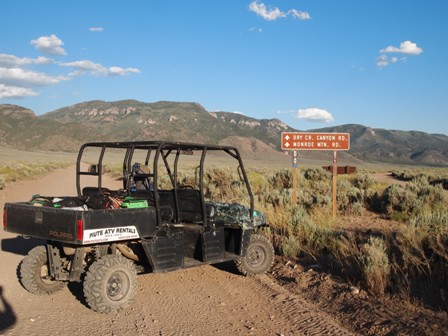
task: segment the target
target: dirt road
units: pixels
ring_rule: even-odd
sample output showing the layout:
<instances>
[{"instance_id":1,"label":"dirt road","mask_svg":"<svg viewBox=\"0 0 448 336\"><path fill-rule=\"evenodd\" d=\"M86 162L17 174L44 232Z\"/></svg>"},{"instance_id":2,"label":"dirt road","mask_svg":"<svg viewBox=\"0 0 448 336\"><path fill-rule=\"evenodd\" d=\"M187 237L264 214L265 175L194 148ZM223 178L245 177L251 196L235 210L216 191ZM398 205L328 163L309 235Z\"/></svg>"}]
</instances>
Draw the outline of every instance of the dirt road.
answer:
<instances>
[{"instance_id":1,"label":"dirt road","mask_svg":"<svg viewBox=\"0 0 448 336\"><path fill-rule=\"evenodd\" d=\"M0 273L0 334L11 335L275 335L353 335L334 318L300 296L273 282L268 276L244 277L238 274L231 264L222 264L217 267L207 266L157 275L147 274L138 276L139 286L138 293L132 304L124 311L116 314L104 315L93 312L86 306L81 284L71 284L53 296L35 296L23 289L17 279L17 266L30 249L41 242L35 239L26 239L1 231ZM75 195L74 167L54 172L42 178L8 185L4 190L0 190L0 208L7 202L28 200L33 194L60 196L65 195Z\"/></svg>"}]
</instances>

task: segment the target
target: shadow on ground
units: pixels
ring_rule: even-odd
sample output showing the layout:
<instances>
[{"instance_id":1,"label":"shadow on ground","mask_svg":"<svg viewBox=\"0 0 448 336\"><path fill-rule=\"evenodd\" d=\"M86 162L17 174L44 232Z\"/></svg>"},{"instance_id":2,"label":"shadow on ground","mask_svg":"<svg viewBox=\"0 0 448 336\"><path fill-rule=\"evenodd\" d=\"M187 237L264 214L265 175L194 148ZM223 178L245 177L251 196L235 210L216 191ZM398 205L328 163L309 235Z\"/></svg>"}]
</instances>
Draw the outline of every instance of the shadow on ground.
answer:
<instances>
[{"instance_id":1,"label":"shadow on ground","mask_svg":"<svg viewBox=\"0 0 448 336\"><path fill-rule=\"evenodd\" d=\"M14 238L9 238L1 240L1 249L2 251L24 256L27 255L30 250L39 245L45 245L46 241L40 239L34 238L25 238L21 236L18 236Z\"/></svg>"},{"instance_id":2,"label":"shadow on ground","mask_svg":"<svg viewBox=\"0 0 448 336\"><path fill-rule=\"evenodd\" d=\"M9 303L5 298L3 294L3 287L0 286L0 333L12 327L16 324L17 320L17 318L12 307Z\"/></svg>"}]
</instances>

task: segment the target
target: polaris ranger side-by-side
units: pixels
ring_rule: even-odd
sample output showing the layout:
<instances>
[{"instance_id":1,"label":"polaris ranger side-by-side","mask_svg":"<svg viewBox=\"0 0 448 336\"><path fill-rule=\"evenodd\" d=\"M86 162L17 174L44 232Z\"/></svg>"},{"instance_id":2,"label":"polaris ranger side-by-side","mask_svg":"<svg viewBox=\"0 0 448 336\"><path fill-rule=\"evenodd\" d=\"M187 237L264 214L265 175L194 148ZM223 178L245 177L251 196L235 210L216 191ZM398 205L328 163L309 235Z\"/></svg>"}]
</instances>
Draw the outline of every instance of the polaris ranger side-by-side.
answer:
<instances>
[{"instance_id":1,"label":"polaris ranger side-by-side","mask_svg":"<svg viewBox=\"0 0 448 336\"><path fill-rule=\"evenodd\" d=\"M46 240L46 245L38 246L31 250L20 265L20 281L29 292L39 295L51 294L61 289L66 282L83 282L83 289L87 304L95 311L105 313L118 311L126 307L137 292L137 273L161 273L200 265L219 263L233 260L241 273L247 275L263 273L271 267L274 255L272 244L259 230L267 225L264 214L254 210L254 200L240 154L235 147L154 141L135 142L109 142L87 143L81 147L77 158L76 175L77 196L48 196L34 195L29 202L6 203L4 209L4 231ZM240 179L233 181L220 181L213 170L219 162L235 167ZM122 172L115 187L103 185L105 170L118 165ZM230 190L238 190L231 201L220 198L223 193L220 184ZM236 200L248 202L246 206L239 204Z\"/></svg>"}]
</instances>

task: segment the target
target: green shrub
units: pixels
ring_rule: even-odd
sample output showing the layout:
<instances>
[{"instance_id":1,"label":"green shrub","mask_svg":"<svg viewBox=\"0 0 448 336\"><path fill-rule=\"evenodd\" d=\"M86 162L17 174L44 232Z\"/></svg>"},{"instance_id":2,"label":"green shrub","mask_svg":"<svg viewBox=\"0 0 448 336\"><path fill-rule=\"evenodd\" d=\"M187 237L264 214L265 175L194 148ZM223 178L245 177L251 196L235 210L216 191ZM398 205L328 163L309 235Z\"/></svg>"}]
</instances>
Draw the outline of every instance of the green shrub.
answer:
<instances>
[{"instance_id":1,"label":"green shrub","mask_svg":"<svg viewBox=\"0 0 448 336\"><path fill-rule=\"evenodd\" d=\"M422 265L426 265L429 269L429 262L425 252L428 250L434 252L436 256L440 257L448 261L448 210L446 209L436 211L419 213L410 218L408 225L400 231L401 236L400 239L405 247L412 253L413 264Z\"/></svg>"},{"instance_id":2,"label":"green shrub","mask_svg":"<svg viewBox=\"0 0 448 336\"><path fill-rule=\"evenodd\" d=\"M286 237L283 241L281 245L281 250L283 255L289 258L296 258L300 252L300 247L301 245L299 239L293 236L289 237Z\"/></svg>"},{"instance_id":3,"label":"green shrub","mask_svg":"<svg viewBox=\"0 0 448 336\"><path fill-rule=\"evenodd\" d=\"M361 262L362 272L367 288L373 292L382 295L384 293L389 281L390 267L385 241L381 238L377 237L370 237L368 241L364 246L361 252Z\"/></svg>"},{"instance_id":4,"label":"green shrub","mask_svg":"<svg viewBox=\"0 0 448 336\"><path fill-rule=\"evenodd\" d=\"M330 180L332 174L320 167L317 168L314 168L306 169L304 173L304 175L305 179L314 182L328 180Z\"/></svg>"},{"instance_id":5,"label":"green shrub","mask_svg":"<svg viewBox=\"0 0 448 336\"><path fill-rule=\"evenodd\" d=\"M448 210L444 208L444 210L427 213L421 213L416 215L410 219L410 225L415 226L419 230L427 233L427 235L439 235L448 236Z\"/></svg>"},{"instance_id":6,"label":"green shrub","mask_svg":"<svg viewBox=\"0 0 448 336\"><path fill-rule=\"evenodd\" d=\"M0 175L2 175L4 179L4 183L9 182L13 182L27 179L42 175L53 170L60 168L67 167L73 164L72 162L21 162L8 163L0 166Z\"/></svg>"},{"instance_id":7,"label":"green shrub","mask_svg":"<svg viewBox=\"0 0 448 336\"><path fill-rule=\"evenodd\" d=\"M350 208L350 212L354 214L361 215L364 213L365 209L364 205L359 202L356 202L352 204Z\"/></svg>"},{"instance_id":8,"label":"green shrub","mask_svg":"<svg viewBox=\"0 0 448 336\"><path fill-rule=\"evenodd\" d=\"M390 217L397 220L406 221L416 214L434 211L446 208L446 195L441 185L431 186L426 176L421 175L411 180L406 187L394 184L385 189L382 195L382 200L383 208Z\"/></svg>"},{"instance_id":9,"label":"green shrub","mask_svg":"<svg viewBox=\"0 0 448 336\"><path fill-rule=\"evenodd\" d=\"M259 195L266 191L267 189L268 191L270 186L268 180L265 175L259 172L252 171L248 171L247 174L248 179L250 183L252 191L255 195Z\"/></svg>"},{"instance_id":10,"label":"green shrub","mask_svg":"<svg viewBox=\"0 0 448 336\"><path fill-rule=\"evenodd\" d=\"M366 191L374 186L374 182L372 178L368 173L362 172L363 173L358 173L353 181L353 183L354 187L358 188L358 189Z\"/></svg>"},{"instance_id":11,"label":"green shrub","mask_svg":"<svg viewBox=\"0 0 448 336\"><path fill-rule=\"evenodd\" d=\"M270 184L272 188L277 189L288 189L292 188L292 173L290 169L284 169L276 171L270 175L268 179Z\"/></svg>"},{"instance_id":12,"label":"green shrub","mask_svg":"<svg viewBox=\"0 0 448 336\"><path fill-rule=\"evenodd\" d=\"M385 211L389 216L394 218L398 220L406 220L420 207L420 203L416 194L410 191L399 185L393 184L384 190L382 197L383 206Z\"/></svg>"},{"instance_id":13,"label":"green shrub","mask_svg":"<svg viewBox=\"0 0 448 336\"><path fill-rule=\"evenodd\" d=\"M302 206L293 206L290 213L292 230L291 235L295 236L300 242L303 251L305 251L312 255L321 251L328 247L330 237L332 236L332 230L327 225L317 224L306 209Z\"/></svg>"}]
</instances>

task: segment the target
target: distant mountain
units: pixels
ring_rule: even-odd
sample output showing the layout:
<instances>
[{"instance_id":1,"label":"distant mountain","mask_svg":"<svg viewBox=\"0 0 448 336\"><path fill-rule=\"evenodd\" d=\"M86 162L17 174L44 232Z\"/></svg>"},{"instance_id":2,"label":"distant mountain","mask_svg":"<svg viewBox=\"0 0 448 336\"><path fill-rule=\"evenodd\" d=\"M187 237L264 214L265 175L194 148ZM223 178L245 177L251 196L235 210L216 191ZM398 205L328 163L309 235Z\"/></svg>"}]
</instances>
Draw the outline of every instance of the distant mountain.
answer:
<instances>
[{"instance_id":1,"label":"distant mountain","mask_svg":"<svg viewBox=\"0 0 448 336\"><path fill-rule=\"evenodd\" d=\"M353 124L339 126L319 129L314 131L329 132L345 132L350 133L351 138L350 153L362 160L366 161L410 164L415 163L419 164L443 166L448 165L448 136L439 134L431 134L415 131L405 131L378 129Z\"/></svg>"},{"instance_id":2,"label":"distant mountain","mask_svg":"<svg viewBox=\"0 0 448 336\"><path fill-rule=\"evenodd\" d=\"M232 113L220 112L210 113L197 103L158 102L154 103L145 103L133 100L126 100L114 102L94 101L86 102L59 109L44 115L38 118L65 123L76 123L95 128L103 136L117 140L158 139L173 141L209 142L215 144L227 137L232 136L254 137L277 148L277 143L281 132L295 130L277 119L259 120Z\"/></svg>"},{"instance_id":3,"label":"distant mountain","mask_svg":"<svg viewBox=\"0 0 448 336\"><path fill-rule=\"evenodd\" d=\"M5 104L0 106L0 144L3 146L8 146L19 149L28 150L55 150L76 151L83 142L83 139L95 139L99 140L93 127L85 127L78 123L71 122L67 123L61 123L57 121L49 119L44 119L40 117L36 117L33 111L14 105Z\"/></svg>"},{"instance_id":4,"label":"distant mountain","mask_svg":"<svg viewBox=\"0 0 448 336\"><path fill-rule=\"evenodd\" d=\"M124 100L114 102L94 101L84 102L50 112L38 117L32 111L19 106L6 104L0 106L0 144L24 150L45 150L76 151L82 143L89 141L117 141L150 140L182 141L218 144L232 144L238 147L245 157L269 160L286 159L286 155L280 152L280 140L282 132L293 132L298 131L277 119L257 119L230 112L208 112L200 104L184 102L164 102L146 103L133 100ZM448 166L448 137L444 135L375 129L359 125L344 125L335 127L312 130L323 132L347 132L351 134L351 150L342 155L352 162L362 161ZM305 157L312 156L319 157L321 153L303 153Z\"/></svg>"}]
</instances>

